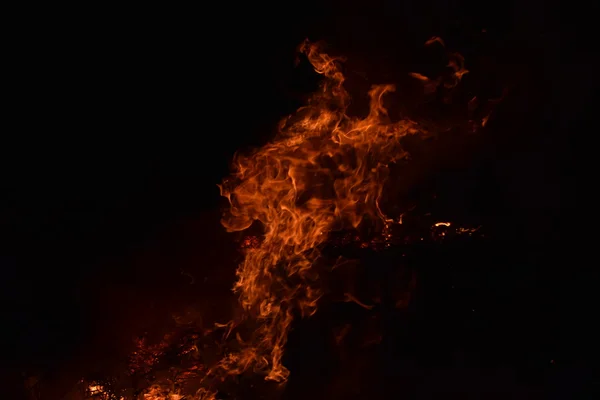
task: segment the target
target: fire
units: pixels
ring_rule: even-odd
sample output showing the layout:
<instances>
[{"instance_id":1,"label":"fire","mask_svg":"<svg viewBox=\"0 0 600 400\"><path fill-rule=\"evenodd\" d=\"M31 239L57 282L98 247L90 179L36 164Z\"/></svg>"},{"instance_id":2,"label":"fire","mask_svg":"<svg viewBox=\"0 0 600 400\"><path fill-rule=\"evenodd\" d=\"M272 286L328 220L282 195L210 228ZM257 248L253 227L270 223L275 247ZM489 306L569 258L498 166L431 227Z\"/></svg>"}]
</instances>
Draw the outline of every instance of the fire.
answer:
<instances>
[{"instance_id":1,"label":"fire","mask_svg":"<svg viewBox=\"0 0 600 400\"><path fill-rule=\"evenodd\" d=\"M238 294L243 313L229 322L215 325L214 329L195 332L186 343L173 347L174 339L166 336L163 343L151 344L140 338L130 359L130 374L138 376L152 375L154 385L146 388L141 395L146 400L214 400L219 395L215 390L227 377L252 372L264 374L266 380L282 382L288 378L289 372L282 362L289 331L295 318L312 316L324 291L314 264L321 259L324 243L356 243L360 248L383 249L396 244L405 245L414 240L424 240L428 233L434 241L455 234L471 235L480 229L455 226L449 222L430 222L417 239L405 235L393 235L393 227L404 226L411 209L393 219L383 211L383 191L392 165L407 157L402 138L416 135L427 136L430 132L418 123L408 118L392 121L385 104L386 96L395 90L394 85L373 85L369 92L370 106L366 118L348 114L350 97L344 86L345 78L340 68L344 58L326 55L319 45L305 41L299 49L323 78L321 86L306 105L280 123L278 134L274 140L250 154L237 154L234 160L233 175L219 186L221 195L228 199L230 206L223 216L222 225L230 232L247 230L251 227L263 229L260 235L247 235L241 244L245 257L236 272L237 278L233 290ZM462 56L452 52L449 57L449 76L432 79L416 72L409 75L421 81L425 92L454 88L467 72ZM166 353L177 353L183 361L160 382L152 372ZM352 302L368 310L375 308L380 300L359 298L347 291L342 301ZM218 344L218 357L210 361L203 358L203 343ZM93 385L88 388L89 395L107 397L103 386ZM396 300L396 307L405 307L410 300L411 293L403 293ZM441 38L433 37L425 45L445 45ZM378 234L366 239L361 233L364 227ZM410 288L416 286L416 274L405 278ZM349 329L347 325L336 336L336 341L341 341ZM471 112L478 106L474 96L469 105ZM480 127L487 122L488 114L476 126ZM330 268L342 268L343 261ZM343 235L333 233L345 230Z\"/></svg>"},{"instance_id":2,"label":"fire","mask_svg":"<svg viewBox=\"0 0 600 400\"><path fill-rule=\"evenodd\" d=\"M384 186L390 165L406 157L407 153L400 142L404 136L428 134L423 127L408 118L393 122L384 103L387 95L395 90L394 85L374 85L369 92L371 109L364 119L347 114L350 97L344 87L344 78L339 65L345 60L324 54L318 44L304 42L300 47L317 72L324 78L319 91L295 114L283 120L275 140L249 155L237 155L234 161L234 175L220 186L221 193L231 205L221 222L228 231L243 231L257 223L264 229L261 241L247 247L245 259L239 267L234 288L247 315L259 323L254 336L247 339L242 351L228 356L220 365L227 372L238 374L251 368L266 373L267 380L284 381L290 373L281 362L290 326L295 315L309 316L315 313L321 293L318 283L319 278L312 267L321 254L319 249L331 232L349 228L355 230L366 223L384 232L393 221L385 215L380 206ZM455 86L466 72L461 55L451 54L449 67L453 70L452 79L443 83L445 87ZM431 85L430 79L416 73L412 75ZM444 44L438 37L427 42Z\"/></svg>"}]
</instances>

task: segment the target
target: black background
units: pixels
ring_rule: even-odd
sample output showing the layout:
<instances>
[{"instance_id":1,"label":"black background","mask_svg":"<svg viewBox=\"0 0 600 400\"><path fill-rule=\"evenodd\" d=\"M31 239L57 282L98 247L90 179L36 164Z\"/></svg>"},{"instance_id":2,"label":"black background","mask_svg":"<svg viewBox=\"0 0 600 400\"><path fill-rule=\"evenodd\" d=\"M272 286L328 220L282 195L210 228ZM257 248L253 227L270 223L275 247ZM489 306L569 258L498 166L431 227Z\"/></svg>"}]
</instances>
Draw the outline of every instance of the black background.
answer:
<instances>
[{"instance_id":1,"label":"black background","mask_svg":"<svg viewBox=\"0 0 600 400\"><path fill-rule=\"evenodd\" d=\"M498 233L493 249L500 252L488 274L485 265L466 269L481 292L491 287L503 296L473 297L464 309L488 307L483 330L487 332L472 352L486 354L499 347L509 352L495 381L500 387L515 385L509 397L524 398L534 392L542 398L581 398L593 390L592 308L593 258L586 260L593 208L588 208L580 182L591 164L584 149L593 143L593 95L596 79L591 13L571 4L550 4L539 2L386 2L292 3L269 6L222 4L187 9L174 7L33 9L20 13L9 37L13 73L3 78L17 89L11 92L2 148L2 284L4 316L3 365L9 382L18 384L24 370L51 375L84 354L118 353L119 344L175 303L177 282L183 267L214 278L203 293L231 286L234 260L225 260L230 247L218 223L220 201L216 185L226 174L234 151L265 143L272 135L279 119L295 110L318 82L306 67L294 67L295 47L305 38L322 40L349 59L350 66L376 82L392 81L409 65L412 52L431 36L438 35L468 60L478 60L481 75L489 74L513 89L484 136L459 164L449 156L444 172L423 173L426 185L435 184L456 207L476 214ZM472 379L450 367L431 380L452 393L462 392L478 398L483 372ZM446 299L431 288L427 303ZM432 287L443 286L443 273L436 284L434 273ZM131 311L118 313L119 303ZM142 322L130 321L136 312ZM438 351L450 351L447 342ZM180 295L192 299L194 291Z\"/></svg>"}]
</instances>

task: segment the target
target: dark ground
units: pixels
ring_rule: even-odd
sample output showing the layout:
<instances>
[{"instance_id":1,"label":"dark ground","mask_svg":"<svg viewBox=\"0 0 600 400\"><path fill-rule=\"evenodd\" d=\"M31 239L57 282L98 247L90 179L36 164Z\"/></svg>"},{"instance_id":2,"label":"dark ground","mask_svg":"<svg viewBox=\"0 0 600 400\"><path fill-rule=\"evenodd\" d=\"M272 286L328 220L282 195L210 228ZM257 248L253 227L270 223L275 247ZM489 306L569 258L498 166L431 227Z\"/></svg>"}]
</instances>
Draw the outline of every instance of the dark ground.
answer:
<instances>
[{"instance_id":1,"label":"dark ground","mask_svg":"<svg viewBox=\"0 0 600 400\"><path fill-rule=\"evenodd\" d=\"M347 372L366 379L361 391L375 391L381 397L444 398L589 398L598 387L593 324L594 259L586 256L594 232L582 184L592 160L584 150L594 132L592 98L597 79L590 12L569 4L553 5L531 2L476 3L439 1L414 5L336 5L288 4L285 9L241 10L231 18L229 5L218 5L216 11L144 9L27 10L9 36L16 53L10 60L17 74L9 78L18 88L9 101L12 120L4 133L1 220L2 225L3 363L7 392L18 389L23 371L44 375L59 388L42 398L56 400L80 371L119 356L139 330L152 330L183 304L227 303L236 260L231 256L234 244L218 225L220 201L216 185L226 174L234 151L266 142L280 117L293 112L317 82L309 71L293 65L295 47L306 37L324 40L349 59L349 69L381 82L399 79L424 41L437 34L466 58L478 80L512 88L483 137L470 142L448 143L425 157L410 182L410 192L436 191L456 217L484 222L495 238L483 247L465 250L463 269L450 274L432 261L421 266L419 305L405 332L390 330L402 338L376 361L383 365L376 391L366 373ZM342 390L334 377L322 381L301 372L289 382L289 394ZM291 364L305 372L310 340L292 337ZM315 322L304 336L317 338L320 325ZM462 282L463 291L451 295L448 287ZM182 270L196 276L192 286Z\"/></svg>"}]
</instances>

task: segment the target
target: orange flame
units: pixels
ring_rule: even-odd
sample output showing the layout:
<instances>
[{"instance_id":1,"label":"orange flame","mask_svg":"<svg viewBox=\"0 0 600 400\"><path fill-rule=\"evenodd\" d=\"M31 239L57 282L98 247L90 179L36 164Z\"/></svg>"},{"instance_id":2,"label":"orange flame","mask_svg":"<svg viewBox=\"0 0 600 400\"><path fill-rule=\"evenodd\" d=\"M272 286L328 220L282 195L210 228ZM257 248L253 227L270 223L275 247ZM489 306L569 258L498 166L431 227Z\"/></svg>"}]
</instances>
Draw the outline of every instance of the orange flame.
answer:
<instances>
[{"instance_id":1,"label":"orange flame","mask_svg":"<svg viewBox=\"0 0 600 400\"><path fill-rule=\"evenodd\" d=\"M368 116L360 118L347 114L350 97L344 87L344 76L339 68L344 59L324 54L319 45L306 41L298 48L324 78L319 91L293 115L283 120L275 140L249 155L235 155L233 176L219 185L222 196L229 200L230 206L223 217L222 224L229 231L243 231L256 224L262 227L262 237L247 236L242 243L245 258L236 271L237 279L234 287L244 311L242 318L254 329L248 338L238 327L243 325L238 317L224 324L215 324L215 329L194 333L194 340L178 350L182 354L188 354L192 361L187 367L181 366L176 378L147 387L141 396L148 400L216 400L218 393L213 388L225 380L225 375L238 375L248 371L265 373L267 380L283 382L290 373L281 361L292 322L296 316L308 317L315 313L322 291L314 264L321 256L320 250L332 232L367 225L379 233L378 239L368 242L355 232L347 232L362 248L388 246L394 241L391 229L392 223L403 224L403 213L395 221L387 217L380 205L390 166L408 155L400 140L409 135L424 135L428 133L421 125L409 119L391 121L384 103L386 95L395 90L394 85L374 85L369 92L370 106ZM166 335L164 341L153 345L139 339L130 360L131 374L147 375L167 352L171 339ZM450 77L431 79L418 73L409 74L422 82L424 93L454 88L467 72L461 55L453 53L449 55ZM220 343L216 362L201 359L201 340L216 332L222 334L222 342L237 340L234 351L225 343ZM479 228L454 227L450 222L435 222L431 228L431 236L436 240L450 234L474 234ZM416 284L416 274L404 278L410 289L396 298L396 307L406 307ZM343 301L353 302L369 311L381 302L378 298L363 301L350 292L345 292ZM87 388L87 394L101 398L109 396L107 389L95 383ZM182 326L196 318L192 312L174 318ZM336 333L336 342L341 343L350 328L348 324ZM469 112L477 111L478 99L474 96L468 105ZM445 44L440 38L433 37L425 45ZM196 379L194 389L178 384ZM485 125L490 112L486 109L486 117L477 127ZM345 262L338 262L330 268L342 268Z\"/></svg>"},{"instance_id":2,"label":"orange flame","mask_svg":"<svg viewBox=\"0 0 600 400\"><path fill-rule=\"evenodd\" d=\"M235 290L248 313L259 321L259 327L250 345L238 354L231 355L221 364L225 369L237 374L252 367L267 370L267 380L284 381L289 373L281 361L289 329L295 313L309 317L315 312L321 292L315 283L318 279L311 267L320 255L319 247L326 239L329 232L346 227L358 227L364 220L379 221L378 226L383 229L391 222L380 209L379 205L389 165L407 156L399 138L424 132L416 123L407 119L392 123L384 103L385 95L395 90L394 85L374 85L370 91L370 113L363 120L346 114L349 96L343 86L344 79L339 63L344 60L323 54L318 45L306 42L299 47L320 75L325 78L319 91L294 116L282 121L277 139L248 156L236 155L234 178L220 185L221 194L229 200L231 206L221 222L229 232L248 229L256 220L262 224L265 234L259 246L248 249L245 259L238 269Z\"/></svg>"}]
</instances>

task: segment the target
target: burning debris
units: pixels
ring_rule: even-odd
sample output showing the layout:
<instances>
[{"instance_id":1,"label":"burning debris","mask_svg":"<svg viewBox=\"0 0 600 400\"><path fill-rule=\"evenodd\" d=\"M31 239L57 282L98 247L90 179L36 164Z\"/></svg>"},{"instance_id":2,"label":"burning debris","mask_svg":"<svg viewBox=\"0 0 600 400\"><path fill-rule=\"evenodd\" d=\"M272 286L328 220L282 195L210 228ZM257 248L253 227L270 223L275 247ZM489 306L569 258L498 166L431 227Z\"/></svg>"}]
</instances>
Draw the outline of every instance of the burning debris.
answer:
<instances>
[{"instance_id":1,"label":"burning debris","mask_svg":"<svg viewBox=\"0 0 600 400\"><path fill-rule=\"evenodd\" d=\"M306 41L299 48L323 79L320 89L296 114L283 120L277 138L251 154L235 156L233 175L220 186L221 194L229 200L230 205L221 222L228 231L244 231L259 224L262 235L245 235L240 244L245 256L238 269L234 290L239 297L242 317L208 330L187 324L179 332L153 344L140 338L130 359L126 383L90 384L86 390L87 398L169 400L216 399L223 393L233 394L242 382L274 381L284 383L290 373L284 364L283 358L291 326L298 317L310 317L316 313L319 301L331 291L324 284L330 271L345 269L332 255L351 249L350 253L405 248L424 241L432 243L480 233L479 228L471 228L433 220L430 214L413 212L390 218L385 209L384 188L390 174L390 167L409 156L402 141L409 136L428 136L434 133L408 118L392 122L385 104L387 96L395 90L394 85L374 85L369 92L371 109L364 119L347 114L350 97L346 91L340 65L343 60L324 53L319 45ZM460 54L448 55L450 71L448 76L432 79L415 72L412 76L424 82L424 91L452 90L467 72ZM349 291L341 291L340 302L351 302L368 311L376 308L381 299L363 299ZM415 274L404 276L406 286L394 300L396 308L406 307L416 284ZM350 328L346 327L338 332L335 340L340 343ZM427 45L444 45L440 38L432 38ZM330 265L321 272L320 263ZM130 391L132 386L140 388L137 392Z\"/></svg>"}]
</instances>

